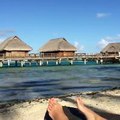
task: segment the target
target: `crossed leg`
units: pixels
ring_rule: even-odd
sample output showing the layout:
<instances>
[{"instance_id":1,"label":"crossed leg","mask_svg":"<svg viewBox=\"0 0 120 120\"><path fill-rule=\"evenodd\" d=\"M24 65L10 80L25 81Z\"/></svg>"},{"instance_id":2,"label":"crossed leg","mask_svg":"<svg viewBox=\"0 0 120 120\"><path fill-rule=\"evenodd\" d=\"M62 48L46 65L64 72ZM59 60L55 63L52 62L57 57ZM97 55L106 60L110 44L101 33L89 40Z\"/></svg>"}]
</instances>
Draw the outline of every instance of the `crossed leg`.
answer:
<instances>
[{"instance_id":1,"label":"crossed leg","mask_svg":"<svg viewBox=\"0 0 120 120\"><path fill-rule=\"evenodd\" d=\"M98 115L98 114L86 107L81 99L82 98L78 98L76 99L77 103L77 106L80 111L83 112L84 115L86 116L87 120L106 120L106 119Z\"/></svg>"},{"instance_id":2,"label":"crossed leg","mask_svg":"<svg viewBox=\"0 0 120 120\"><path fill-rule=\"evenodd\" d=\"M65 114L61 105L53 98L49 100L48 108L48 112L50 116L53 120L69 120L67 116ZM106 120L106 119L100 116L85 106L82 100L80 99L82 98L77 98L76 100L78 109L86 116L87 120Z\"/></svg>"}]
</instances>

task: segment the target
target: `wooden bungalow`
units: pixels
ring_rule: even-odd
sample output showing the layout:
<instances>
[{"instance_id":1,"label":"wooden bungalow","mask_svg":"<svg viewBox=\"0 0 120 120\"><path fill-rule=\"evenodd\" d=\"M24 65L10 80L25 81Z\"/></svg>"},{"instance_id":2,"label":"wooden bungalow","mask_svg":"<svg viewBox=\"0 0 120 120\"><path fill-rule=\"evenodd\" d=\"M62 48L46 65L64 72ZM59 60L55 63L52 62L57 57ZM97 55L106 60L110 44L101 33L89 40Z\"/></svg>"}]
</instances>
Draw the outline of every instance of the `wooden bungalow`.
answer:
<instances>
[{"instance_id":1,"label":"wooden bungalow","mask_svg":"<svg viewBox=\"0 0 120 120\"><path fill-rule=\"evenodd\" d=\"M41 49L40 47L40 51L41 57L54 57L58 58L67 57L65 58L69 57L73 57L75 54L76 48L71 44L64 38L56 38L58 39L53 39L49 41L48 40L48 44L47 42Z\"/></svg>"},{"instance_id":2,"label":"wooden bungalow","mask_svg":"<svg viewBox=\"0 0 120 120\"><path fill-rule=\"evenodd\" d=\"M101 52L102 55L111 56L120 56L120 43L109 43Z\"/></svg>"},{"instance_id":3,"label":"wooden bungalow","mask_svg":"<svg viewBox=\"0 0 120 120\"><path fill-rule=\"evenodd\" d=\"M21 40L19 37L15 36L11 37L10 37L5 40L1 43L0 44L0 57L5 58L20 58L23 57L21 58L28 56L28 52L32 50L32 48Z\"/></svg>"}]
</instances>

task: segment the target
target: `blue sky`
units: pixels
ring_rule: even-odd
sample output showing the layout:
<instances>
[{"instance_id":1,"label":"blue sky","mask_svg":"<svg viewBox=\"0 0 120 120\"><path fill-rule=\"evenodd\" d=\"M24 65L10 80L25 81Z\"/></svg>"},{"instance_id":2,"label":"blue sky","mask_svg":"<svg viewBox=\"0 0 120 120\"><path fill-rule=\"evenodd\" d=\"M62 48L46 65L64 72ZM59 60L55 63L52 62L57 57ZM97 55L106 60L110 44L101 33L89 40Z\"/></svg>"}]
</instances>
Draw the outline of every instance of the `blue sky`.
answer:
<instances>
[{"instance_id":1,"label":"blue sky","mask_svg":"<svg viewBox=\"0 0 120 120\"><path fill-rule=\"evenodd\" d=\"M111 42L120 42L120 0L0 0L0 41L2 41L6 38L11 36L16 35L19 37L33 48L33 52L38 52L38 49L51 39L62 37L66 38L67 40L78 48L78 52L94 53L98 52L106 45Z\"/></svg>"}]
</instances>

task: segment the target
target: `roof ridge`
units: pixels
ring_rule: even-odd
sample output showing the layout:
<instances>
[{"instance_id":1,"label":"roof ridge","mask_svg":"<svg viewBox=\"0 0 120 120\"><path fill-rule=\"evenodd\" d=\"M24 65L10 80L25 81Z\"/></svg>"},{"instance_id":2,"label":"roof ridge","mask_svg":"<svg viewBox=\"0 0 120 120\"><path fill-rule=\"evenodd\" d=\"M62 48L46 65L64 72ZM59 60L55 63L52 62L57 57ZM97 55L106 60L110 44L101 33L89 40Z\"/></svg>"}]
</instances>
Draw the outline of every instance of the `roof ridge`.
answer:
<instances>
[{"instance_id":1,"label":"roof ridge","mask_svg":"<svg viewBox=\"0 0 120 120\"><path fill-rule=\"evenodd\" d=\"M67 40L63 37L59 37L59 38L50 39L50 41L55 40L62 40L60 39L64 40L62 39Z\"/></svg>"},{"instance_id":2,"label":"roof ridge","mask_svg":"<svg viewBox=\"0 0 120 120\"><path fill-rule=\"evenodd\" d=\"M14 41L15 41L23 46L22 50L23 48L27 49L31 49L32 51L32 47L28 45L26 45L28 44L23 41L17 36L13 36L11 37L10 37L4 40L1 44L1 46L0 51L8 49L10 46L8 45L11 45L11 41L13 43L12 47L14 48L15 47L16 48L17 43L16 45L16 42L14 46ZM19 48L19 47L18 46L18 48Z\"/></svg>"},{"instance_id":3,"label":"roof ridge","mask_svg":"<svg viewBox=\"0 0 120 120\"><path fill-rule=\"evenodd\" d=\"M6 41L6 43L3 48L3 49L9 44L10 40L14 38L16 36L12 36L7 38L1 43L5 43Z\"/></svg>"}]
</instances>

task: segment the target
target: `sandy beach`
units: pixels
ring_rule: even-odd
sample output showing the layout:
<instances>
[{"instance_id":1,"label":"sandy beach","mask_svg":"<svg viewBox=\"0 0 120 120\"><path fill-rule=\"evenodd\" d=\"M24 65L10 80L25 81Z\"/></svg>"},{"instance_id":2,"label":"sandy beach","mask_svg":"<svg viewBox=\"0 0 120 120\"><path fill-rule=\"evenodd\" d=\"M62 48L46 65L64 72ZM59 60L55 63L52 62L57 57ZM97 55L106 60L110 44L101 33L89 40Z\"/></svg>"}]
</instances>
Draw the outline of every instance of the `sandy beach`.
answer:
<instances>
[{"instance_id":1,"label":"sandy beach","mask_svg":"<svg viewBox=\"0 0 120 120\"><path fill-rule=\"evenodd\" d=\"M120 89L118 88L116 89L109 90L97 92L86 92L74 94L63 96L59 96L61 97L57 98L58 102L64 106L76 107L75 101L76 96L80 96L83 100L86 105L95 111L102 116L108 119L109 120L120 120ZM35 99L35 100L27 102L24 102L8 106L9 107L1 107L0 112L0 120L44 120L44 115L45 115L48 103L48 99Z\"/></svg>"}]
</instances>

